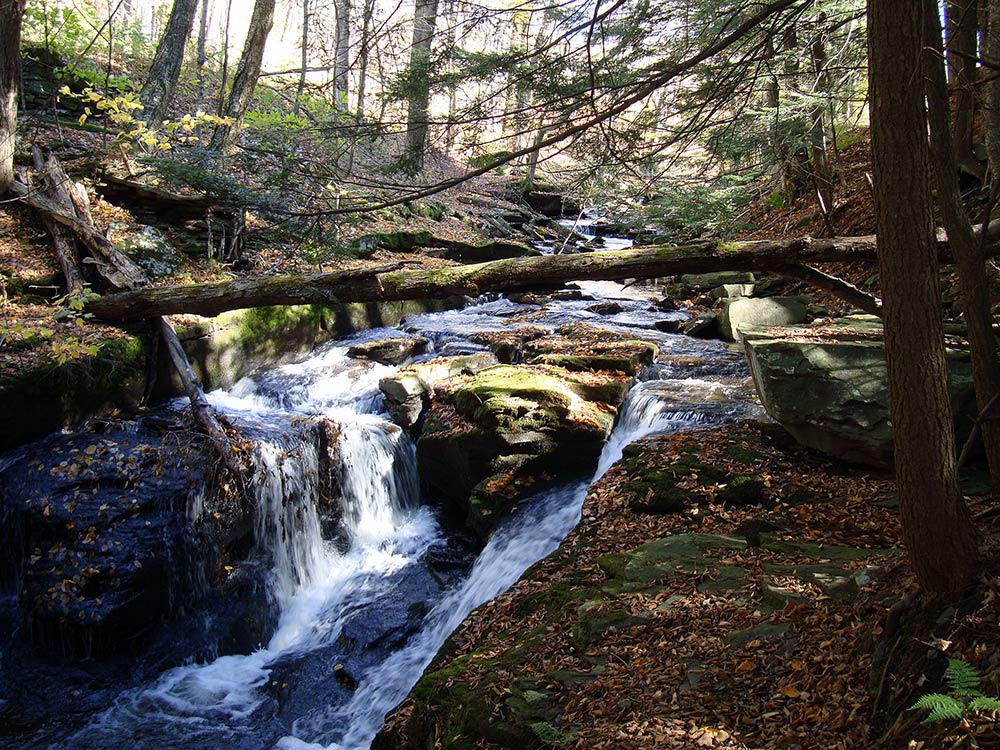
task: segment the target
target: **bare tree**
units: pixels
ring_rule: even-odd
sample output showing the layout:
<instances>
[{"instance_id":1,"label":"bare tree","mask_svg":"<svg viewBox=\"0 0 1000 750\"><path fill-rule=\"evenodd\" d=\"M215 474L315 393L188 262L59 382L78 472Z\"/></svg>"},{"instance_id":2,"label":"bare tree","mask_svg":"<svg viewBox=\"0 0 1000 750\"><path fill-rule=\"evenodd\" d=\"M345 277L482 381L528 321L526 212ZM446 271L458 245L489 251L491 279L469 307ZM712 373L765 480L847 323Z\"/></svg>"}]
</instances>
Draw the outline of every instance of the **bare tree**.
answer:
<instances>
[{"instance_id":1,"label":"bare tree","mask_svg":"<svg viewBox=\"0 0 1000 750\"><path fill-rule=\"evenodd\" d=\"M0 3L0 194L6 193L10 188L14 180L13 159L17 126L18 94L21 75L20 43L21 27L26 0L6 0Z\"/></svg>"},{"instance_id":2,"label":"bare tree","mask_svg":"<svg viewBox=\"0 0 1000 750\"><path fill-rule=\"evenodd\" d=\"M422 171L429 123L429 107L430 91L429 70L432 46L435 33L439 0L416 0L412 40L409 63L408 107L405 157L409 169L414 173Z\"/></svg>"},{"instance_id":3,"label":"bare tree","mask_svg":"<svg viewBox=\"0 0 1000 750\"><path fill-rule=\"evenodd\" d=\"M230 147L238 134L244 117L249 107L260 74L265 44L272 25L275 6L275 0L256 0L242 54L233 81L232 87L223 110L223 115L233 119L233 124L219 126L215 131L209 146L210 150L222 151Z\"/></svg>"},{"instance_id":4,"label":"bare tree","mask_svg":"<svg viewBox=\"0 0 1000 750\"><path fill-rule=\"evenodd\" d=\"M154 126L160 123L167 111L175 91L180 75L186 44L191 32L198 5L198 0L175 0L163 34L159 42L144 85L140 93L140 99L144 107L143 114L147 122Z\"/></svg>"}]
</instances>

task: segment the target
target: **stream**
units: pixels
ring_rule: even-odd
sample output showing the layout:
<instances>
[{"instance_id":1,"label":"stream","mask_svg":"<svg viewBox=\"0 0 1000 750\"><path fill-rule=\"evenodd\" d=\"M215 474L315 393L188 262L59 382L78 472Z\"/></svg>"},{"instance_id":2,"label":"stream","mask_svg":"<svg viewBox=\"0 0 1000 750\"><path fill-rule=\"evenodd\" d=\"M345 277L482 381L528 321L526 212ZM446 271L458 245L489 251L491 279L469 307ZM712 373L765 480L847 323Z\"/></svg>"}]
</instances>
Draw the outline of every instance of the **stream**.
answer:
<instances>
[{"instance_id":1,"label":"stream","mask_svg":"<svg viewBox=\"0 0 1000 750\"><path fill-rule=\"evenodd\" d=\"M170 658L119 665L112 678L89 682L85 716L51 714L18 734L0 731L0 747L99 750L117 746L140 749L368 749L389 710L402 701L446 639L472 610L513 585L528 567L554 550L579 519L588 486L620 458L625 445L643 436L729 421L754 413L743 359L716 342L705 342L656 330L656 324L682 317L682 313L656 311L647 292L605 282L580 283L581 298L532 304L485 297L467 308L410 317L401 329L374 329L320 347L302 362L272 368L208 396L213 405L255 442L255 550L248 565L264 565L269 635L262 646L223 653L208 641L217 615L192 608L169 644ZM417 359L484 351L468 337L478 331L502 331L513 321L551 329L576 321L617 331L629 331L660 346L659 362L646 368L630 392L590 480L567 483L526 500L499 527L481 551L459 530L450 527L421 496L414 441L386 415L377 383L396 368L350 357L347 348L360 342L418 334L431 340L433 350ZM27 691L67 691L82 683L60 685L61 671L17 654L28 648L2 631L16 621L9 594L0 608L3 668L23 670L0 694L0 712L20 705L10 686L23 682ZM340 509L335 517L318 507L324 469L317 454L290 425L318 416L338 425ZM0 472L49 445L43 442L0 460ZM586 309L605 299L618 301L622 311L601 316ZM201 512L195 499L187 509L190 516Z\"/></svg>"}]
</instances>

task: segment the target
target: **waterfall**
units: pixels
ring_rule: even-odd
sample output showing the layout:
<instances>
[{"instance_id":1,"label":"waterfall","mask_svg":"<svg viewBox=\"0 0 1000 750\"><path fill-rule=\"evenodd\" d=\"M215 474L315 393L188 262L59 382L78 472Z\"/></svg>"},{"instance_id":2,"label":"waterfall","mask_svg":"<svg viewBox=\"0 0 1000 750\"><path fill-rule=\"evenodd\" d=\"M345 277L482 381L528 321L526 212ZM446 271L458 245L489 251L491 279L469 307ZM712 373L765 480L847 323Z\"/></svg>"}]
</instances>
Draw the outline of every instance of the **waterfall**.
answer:
<instances>
[{"instance_id":1,"label":"waterfall","mask_svg":"<svg viewBox=\"0 0 1000 750\"><path fill-rule=\"evenodd\" d=\"M505 591L517 581L526 569L553 551L578 523L589 486L598 480L621 458L623 448L633 441L651 434L677 430L701 417L688 421L683 412L671 410L671 403L665 400L657 381L642 381L633 388L622 407L620 418L601 455L591 483L580 483L555 489L521 503L522 513L500 526L490 539L464 582L449 593L426 617L420 633L401 649L363 676L359 687L348 704L320 710L294 721L291 735L277 743L284 750L367 750L383 723L385 715L404 699L449 636L474 609ZM697 388L700 382L682 382L674 387ZM330 743L330 734L342 732L338 741Z\"/></svg>"}]
</instances>

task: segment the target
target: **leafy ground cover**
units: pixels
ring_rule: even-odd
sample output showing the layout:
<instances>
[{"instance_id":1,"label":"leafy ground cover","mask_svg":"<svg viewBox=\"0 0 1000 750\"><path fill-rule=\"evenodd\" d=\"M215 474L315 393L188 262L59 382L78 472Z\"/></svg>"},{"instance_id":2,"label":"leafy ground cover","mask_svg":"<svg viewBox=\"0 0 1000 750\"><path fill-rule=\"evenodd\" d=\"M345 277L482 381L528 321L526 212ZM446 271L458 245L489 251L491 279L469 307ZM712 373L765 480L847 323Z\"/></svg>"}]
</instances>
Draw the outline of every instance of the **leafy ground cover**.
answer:
<instances>
[{"instance_id":1,"label":"leafy ground cover","mask_svg":"<svg viewBox=\"0 0 1000 750\"><path fill-rule=\"evenodd\" d=\"M513 589L469 616L409 698L389 719L380 747L747 748L967 748L1000 746L1000 731L988 715L924 725L925 712L906 710L923 694L947 689L943 676L949 658L963 660L985 676L982 692L995 695L1000 639L996 627L1000 582L994 560L985 565L981 590L960 606L943 610L919 599L902 608L896 604L914 587L900 542L893 484L890 476L838 466L797 447L779 428L749 422L642 441L589 492L580 524L554 554L538 564ZM636 507L636 492L649 492L650 482L668 482L684 499L681 511L654 515ZM971 497L991 539L998 533L991 495ZM752 477L755 491L734 499L726 489Z\"/></svg>"}]
</instances>

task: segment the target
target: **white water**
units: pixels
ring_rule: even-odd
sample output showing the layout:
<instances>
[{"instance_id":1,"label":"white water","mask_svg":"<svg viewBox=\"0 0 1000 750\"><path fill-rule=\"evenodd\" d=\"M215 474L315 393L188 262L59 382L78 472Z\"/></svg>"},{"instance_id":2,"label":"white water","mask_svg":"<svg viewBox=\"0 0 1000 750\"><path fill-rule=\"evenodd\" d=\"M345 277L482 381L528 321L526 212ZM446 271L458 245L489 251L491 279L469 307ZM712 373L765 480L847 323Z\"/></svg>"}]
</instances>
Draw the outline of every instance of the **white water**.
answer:
<instances>
[{"instance_id":1,"label":"white water","mask_svg":"<svg viewBox=\"0 0 1000 750\"><path fill-rule=\"evenodd\" d=\"M521 503L522 511L496 531L464 581L441 598L426 615L419 632L380 663L357 675L358 687L348 702L334 703L320 691L299 715L276 716L269 683L279 665L293 657L318 652L338 640L350 615L391 595L389 578L413 563L443 537L430 510L418 507L418 486L413 442L383 417L377 382L393 368L351 360L342 346L324 348L303 363L281 367L255 380L245 379L228 391L210 394L211 401L252 434L274 435L274 423L287 425L292 418L323 417L339 425L344 544L324 540L317 505L321 465L315 444L305 439L261 437L257 459L258 544L271 560L271 593L281 609L277 627L267 644L251 654L230 656L168 670L151 685L123 693L112 707L74 737L70 745L90 749L128 742L129 748L222 747L367 749L389 711L403 699L449 635L473 609L509 588L529 566L554 550L578 521L588 484L569 485ZM649 380L633 387L598 463L595 480L619 459L626 444L649 433L671 431L705 420L704 412L690 405L728 399L714 380ZM420 316L421 331L438 331L443 342L448 332L503 328L506 315L520 307L500 300L457 312ZM564 306L582 317L587 302ZM551 326L562 324L564 312L554 311ZM604 285L592 284L587 292L606 292ZM637 312L649 322L649 312Z\"/></svg>"},{"instance_id":2,"label":"white water","mask_svg":"<svg viewBox=\"0 0 1000 750\"><path fill-rule=\"evenodd\" d=\"M520 516L499 528L482 551L466 581L442 600L427 616L420 635L364 676L350 703L294 722L291 734L277 744L283 750L367 750L383 723L386 714L404 699L447 638L474 609L510 588L530 566L552 552L579 521L589 483L577 483L549 492L522 503L525 507ZM652 383L638 383L629 394L616 427L602 451L592 483L596 481L621 458L624 447L643 436L678 429L689 421L674 412L667 412ZM331 727L345 727L346 731L339 741L330 743L318 735Z\"/></svg>"}]
</instances>

